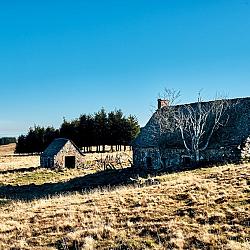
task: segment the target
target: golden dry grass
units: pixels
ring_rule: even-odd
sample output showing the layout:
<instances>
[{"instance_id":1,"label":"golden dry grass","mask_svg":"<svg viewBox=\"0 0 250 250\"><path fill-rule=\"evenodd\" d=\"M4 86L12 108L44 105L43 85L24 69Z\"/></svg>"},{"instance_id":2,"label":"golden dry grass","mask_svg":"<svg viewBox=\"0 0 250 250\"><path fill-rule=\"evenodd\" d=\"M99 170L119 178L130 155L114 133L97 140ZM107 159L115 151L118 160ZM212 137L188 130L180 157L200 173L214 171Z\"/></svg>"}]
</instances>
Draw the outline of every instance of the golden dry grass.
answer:
<instances>
[{"instance_id":1,"label":"golden dry grass","mask_svg":"<svg viewBox=\"0 0 250 250\"><path fill-rule=\"evenodd\" d=\"M161 184L141 187L127 186L117 188L113 190L96 190L90 193L81 194L77 193L26 202L20 201L2 200L0 207L0 249L118 249L233 249L250 249L250 201L249 197L250 189L250 165L231 165L158 176Z\"/></svg>"},{"instance_id":2,"label":"golden dry grass","mask_svg":"<svg viewBox=\"0 0 250 250\"><path fill-rule=\"evenodd\" d=\"M10 143L12 144L4 145L0 145L0 156L3 155L9 155L14 154L15 149L16 145L16 143Z\"/></svg>"},{"instance_id":3,"label":"golden dry grass","mask_svg":"<svg viewBox=\"0 0 250 250\"><path fill-rule=\"evenodd\" d=\"M39 156L16 156L10 155L12 156L0 156L0 171L17 170L17 169L34 167L38 167L40 163L40 159Z\"/></svg>"},{"instance_id":4,"label":"golden dry grass","mask_svg":"<svg viewBox=\"0 0 250 250\"><path fill-rule=\"evenodd\" d=\"M17 169L24 168L35 167L39 166L40 163L39 156L22 156L14 155L14 153L16 145L15 143L10 143L12 144L5 145L1 145L0 148L0 171L12 170Z\"/></svg>"}]
</instances>

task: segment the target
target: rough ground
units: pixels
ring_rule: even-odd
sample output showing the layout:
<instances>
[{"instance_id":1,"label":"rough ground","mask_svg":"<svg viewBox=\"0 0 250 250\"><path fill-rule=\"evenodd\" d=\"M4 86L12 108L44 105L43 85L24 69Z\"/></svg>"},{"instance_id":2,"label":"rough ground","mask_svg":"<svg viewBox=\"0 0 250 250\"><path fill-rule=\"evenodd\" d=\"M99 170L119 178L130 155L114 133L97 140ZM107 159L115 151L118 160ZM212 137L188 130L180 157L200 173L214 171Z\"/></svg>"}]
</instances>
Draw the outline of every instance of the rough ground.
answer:
<instances>
[{"instance_id":1,"label":"rough ground","mask_svg":"<svg viewBox=\"0 0 250 250\"><path fill-rule=\"evenodd\" d=\"M0 146L0 197L23 199L31 199L35 197L42 197L59 193L94 187L103 186L109 184L127 183L127 176L124 176L123 172L127 172L127 169L121 170L122 168L126 168L130 163L130 159L132 155L132 151L107 153L93 153L85 155L82 167L73 169L53 170L39 167L39 156L28 156L14 155L15 144L10 144L5 146ZM117 171L102 172L101 162L105 160L109 156L110 162L118 157L119 163L116 167ZM121 173L117 177L117 172Z\"/></svg>"},{"instance_id":2,"label":"rough ground","mask_svg":"<svg viewBox=\"0 0 250 250\"><path fill-rule=\"evenodd\" d=\"M31 200L27 202L8 199L2 199L0 207L0 249L146 249L250 249L250 165L229 165L227 166L209 168L159 176L155 185L144 185L142 179L139 186L130 186L118 187L114 189L94 190L88 193L71 193L48 198Z\"/></svg>"}]
</instances>

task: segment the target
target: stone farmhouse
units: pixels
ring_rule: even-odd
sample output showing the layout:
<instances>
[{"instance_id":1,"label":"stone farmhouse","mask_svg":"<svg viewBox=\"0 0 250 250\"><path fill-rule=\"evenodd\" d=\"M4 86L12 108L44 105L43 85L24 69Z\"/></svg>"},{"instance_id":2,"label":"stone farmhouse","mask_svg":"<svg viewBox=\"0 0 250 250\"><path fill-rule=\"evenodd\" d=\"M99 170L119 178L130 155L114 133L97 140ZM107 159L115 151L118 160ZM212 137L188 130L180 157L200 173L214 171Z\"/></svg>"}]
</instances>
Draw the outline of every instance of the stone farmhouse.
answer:
<instances>
[{"instance_id":1,"label":"stone farmhouse","mask_svg":"<svg viewBox=\"0 0 250 250\"><path fill-rule=\"evenodd\" d=\"M189 157L179 130L178 129L171 131L168 130L160 132L160 127L159 112L169 112L169 109L173 109L177 107L182 108L183 105L168 106L168 102L164 100L158 100L158 108L152 116L144 128L142 128L140 133L132 143L133 151L133 160L135 168L141 168L145 170L174 170L184 168L188 165L192 165L193 159ZM209 163L222 163L246 161L250 161L250 97L226 100L230 103L229 104L225 113L224 125L219 127L212 135L208 145L206 149L200 153L202 161L200 162ZM201 105L211 105L213 101L208 102L202 102ZM190 104L196 109L197 103Z\"/></svg>"},{"instance_id":2,"label":"stone farmhouse","mask_svg":"<svg viewBox=\"0 0 250 250\"><path fill-rule=\"evenodd\" d=\"M57 138L49 145L41 155L40 158L40 165L41 167L54 168L73 168L83 166L84 156L80 150L71 140L63 138Z\"/></svg>"}]
</instances>

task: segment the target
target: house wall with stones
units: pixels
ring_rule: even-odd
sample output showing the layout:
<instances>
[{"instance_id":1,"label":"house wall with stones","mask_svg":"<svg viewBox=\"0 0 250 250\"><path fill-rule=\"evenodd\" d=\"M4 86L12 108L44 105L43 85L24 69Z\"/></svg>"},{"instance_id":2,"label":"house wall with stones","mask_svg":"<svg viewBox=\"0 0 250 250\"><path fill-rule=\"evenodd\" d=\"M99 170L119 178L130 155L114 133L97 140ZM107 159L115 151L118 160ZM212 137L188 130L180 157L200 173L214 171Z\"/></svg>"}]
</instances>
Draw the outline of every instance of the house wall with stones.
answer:
<instances>
[{"instance_id":1,"label":"house wall with stones","mask_svg":"<svg viewBox=\"0 0 250 250\"><path fill-rule=\"evenodd\" d=\"M186 150L182 149L172 149L166 148L161 150L162 162L162 168L165 170L174 170L178 168L178 169L182 167L184 162L184 159L187 158L187 154Z\"/></svg>"},{"instance_id":2,"label":"house wall with stones","mask_svg":"<svg viewBox=\"0 0 250 250\"><path fill-rule=\"evenodd\" d=\"M83 162L84 158L82 154L78 151L70 141L68 141L65 145L54 157L54 165L52 165L56 168L65 168L65 157L68 156L75 156L75 167L79 167L83 166Z\"/></svg>"},{"instance_id":3,"label":"house wall with stones","mask_svg":"<svg viewBox=\"0 0 250 250\"><path fill-rule=\"evenodd\" d=\"M229 99L230 105L227 112L224 125L219 128L213 135L207 149L200 152L201 163L228 163L244 161L250 161L250 98ZM155 170L161 169L170 170L178 170L188 165L194 163L194 160L189 157L187 151L184 146L180 133L176 132L160 131L159 120L157 113L158 111L165 112L165 107L162 107L158 102L158 109L150 119L139 135L132 144L133 146L134 167L148 169L148 158L150 157ZM209 105L209 103L205 103L204 105Z\"/></svg>"},{"instance_id":4,"label":"house wall with stones","mask_svg":"<svg viewBox=\"0 0 250 250\"><path fill-rule=\"evenodd\" d=\"M160 169L161 165L161 160L160 153L159 149L155 147L145 148L141 148L137 147L139 148L133 148L133 163L135 167L143 169L151 170L156 169Z\"/></svg>"},{"instance_id":5,"label":"house wall with stones","mask_svg":"<svg viewBox=\"0 0 250 250\"><path fill-rule=\"evenodd\" d=\"M54 157L50 156L42 156L41 154L40 159L40 166L43 167L52 167L54 164Z\"/></svg>"},{"instance_id":6,"label":"house wall with stones","mask_svg":"<svg viewBox=\"0 0 250 250\"><path fill-rule=\"evenodd\" d=\"M153 148L133 148L133 158L134 166L147 170L165 170L167 171L180 170L188 167L196 161L192 160L185 149L170 149L168 148L159 150L159 148L155 147ZM233 163L243 161L250 161L250 143L242 150L236 147L222 147L219 149L207 149L200 153L201 163ZM152 165L151 169L149 168L147 159L149 156L151 159Z\"/></svg>"}]
</instances>

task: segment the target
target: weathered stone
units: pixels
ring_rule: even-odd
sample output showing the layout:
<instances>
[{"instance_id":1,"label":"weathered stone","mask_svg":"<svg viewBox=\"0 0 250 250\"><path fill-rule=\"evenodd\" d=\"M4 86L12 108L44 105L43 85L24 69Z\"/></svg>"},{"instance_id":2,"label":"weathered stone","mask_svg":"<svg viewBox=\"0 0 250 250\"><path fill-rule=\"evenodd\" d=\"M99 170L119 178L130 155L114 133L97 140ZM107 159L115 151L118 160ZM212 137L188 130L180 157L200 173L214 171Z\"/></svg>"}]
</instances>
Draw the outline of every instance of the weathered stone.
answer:
<instances>
[{"instance_id":1,"label":"weathered stone","mask_svg":"<svg viewBox=\"0 0 250 250\"><path fill-rule=\"evenodd\" d=\"M193 160L188 155L183 143L180 132L176 129L163 131L160 130L159 112L166 112L177 107L181 107L184 105L177 105L179 106L163 107L154 113L144 128L142 128L140 133L136 139L132 142L134 166L138 168L158 170L160 169L169 170L175 170L187 167ZM250 161L250 97L246 98L228 99L229 105L226 111L226 115L223 122L224 124L217 129L213 134L206 150L200 152L200 156L201 162L208 163L221 163L245 161ZM209 105L213 102L205 102L201 105ZM195 108L197 102L190 105Z\"/></svg>"}]
</instances>

